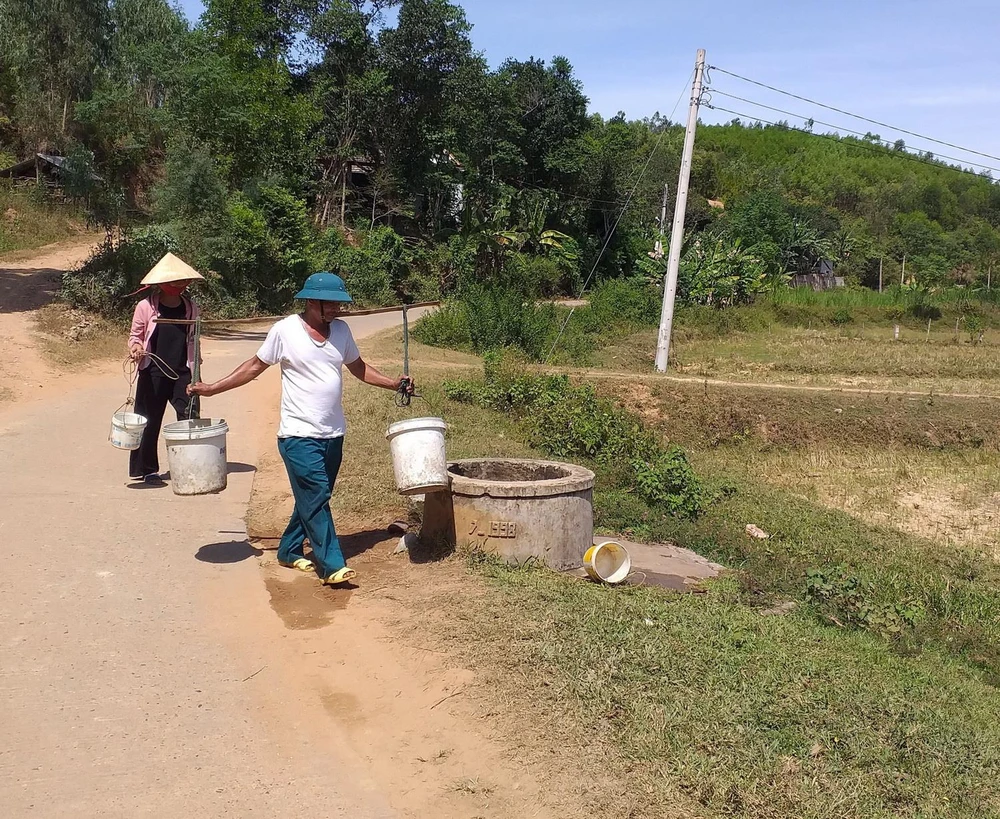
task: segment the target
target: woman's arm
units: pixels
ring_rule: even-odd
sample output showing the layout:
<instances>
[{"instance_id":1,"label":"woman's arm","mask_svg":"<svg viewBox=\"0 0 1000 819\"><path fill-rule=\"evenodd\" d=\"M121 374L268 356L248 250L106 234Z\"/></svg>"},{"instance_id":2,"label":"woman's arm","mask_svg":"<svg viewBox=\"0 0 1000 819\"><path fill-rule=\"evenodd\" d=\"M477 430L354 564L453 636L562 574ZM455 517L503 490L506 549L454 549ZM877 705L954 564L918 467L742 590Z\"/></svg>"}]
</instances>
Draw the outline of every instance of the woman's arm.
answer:
<instances>
[{"instance_id":1,"label":"woman's arm","mask_svg":"<svg viewBox=\"0 0 1000 819\"><path fill-rule=\"evenodd\" d=\"M246 384L253 380L265 371L270 366L255 355L237 367L230 375L210 384L199 382L188 386L186 392L190 395L211 396L237 388Z\"/></svg>"},{"instance_id":2,"label":"woman's arm","mask_svg":"<svg viewBox=\"0 0 1000 819\"><path fill-rule=\"evenodd\" d=\"M149 319L148 301L143 299L136 304L133 315L128 342L130 357L137 362L145 352L145 340Z\"/></svg>"}]
</instances>

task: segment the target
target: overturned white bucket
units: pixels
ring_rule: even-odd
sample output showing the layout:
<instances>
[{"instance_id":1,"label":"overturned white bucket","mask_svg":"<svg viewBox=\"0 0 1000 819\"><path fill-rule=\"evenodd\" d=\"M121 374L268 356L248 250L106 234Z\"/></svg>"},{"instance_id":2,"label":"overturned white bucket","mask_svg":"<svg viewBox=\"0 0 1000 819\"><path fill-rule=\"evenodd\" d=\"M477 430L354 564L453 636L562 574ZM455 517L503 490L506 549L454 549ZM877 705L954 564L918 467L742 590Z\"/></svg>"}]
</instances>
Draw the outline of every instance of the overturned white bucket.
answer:
<instances>
[{"instance_id":1,"label":"overturned white bucket","mask_svg":"<svg viewBox=\"0 0 1000 819\"><path fill-rule=\"evenodd\" d=\"M621 543L611 540L606 540L595 543L586 553L584 559L584 565L587 573L592 579L614 585L626 580L631 570L631 560L627 550Z\"/></svg>"},{"instance_id":2,"label":"overturned white bucket","mask_svg":"<svg viewBox=\"0 0 1000 819\"><path fill-rule=\"evenodd\" d=\"M404 495L415 495L446 490L449 486L445 445L445 422L439 418L427 417L406 420L391 424L385 435L389 441L398 492Z\"/></svg>"},{"instance_id":3,"label":"overturned white bucket","mask_svg":"<svg viewBox=\"0 0 1000 819\"><path fill-rule=\"evenodd\" d=\"M119 411L113 415L109 440L114 447L125 450L135 450L139 448L144 430L147 424L147 417L135 413Z\"/></svg>"},{"instance_id":4,"label":"overturned white bucket","mask_svg":"<svg viewBox=\"0 0 1000 819\"><path fill-rule=\"evenodd\" d=\"M197 495L223 491L227 485L226 437L228 432L228 426L224 420L196 419L171 423L163 427L163 436L166 444L171 483L174 493L180 495Z\"/></svg>"}]
</instances>

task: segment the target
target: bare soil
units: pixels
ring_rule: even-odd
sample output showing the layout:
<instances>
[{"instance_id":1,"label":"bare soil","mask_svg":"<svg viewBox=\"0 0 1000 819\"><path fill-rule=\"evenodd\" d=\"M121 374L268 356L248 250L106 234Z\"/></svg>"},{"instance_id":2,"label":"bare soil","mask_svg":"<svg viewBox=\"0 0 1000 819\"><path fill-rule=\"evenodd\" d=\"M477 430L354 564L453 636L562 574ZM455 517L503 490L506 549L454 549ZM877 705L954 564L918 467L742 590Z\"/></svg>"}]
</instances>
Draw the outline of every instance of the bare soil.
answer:
<instances>
[{"instance_id":1,"label":"bare soil","mask_svg":"<svg viewBox=\"0 0 1000 819\"><path fill-rule=\"evenodd\" d=\"M80 238L43 248L30 254L22 253L0 258L0 344L5 354L0 358L0 400L43 398L54 388L63 389L73 376L57 372L35 340L37 311L50 305L59 291L62 273L85 260L99 237L87 235Z\"/></svg>"},{"instance_id":2,"label":"bare soil","mask_svg":"<svg viewBox=\"0 0 1000 819\"><path fill-rule=\"evenodd\" d=\"M273 554L293 505L284 468L273 444L268 444L258 462L246 525L255 546L265 552L261 567L271 606L292 640L311 640L329 634L337 656L346 659L336 666L335 682L323 683L321 698L325 709L344 725L381 787L405 800L410 816L455 819L520 816L571 817L587 814L587 801L579 798L578 758L561 756L550 744L538 742L528 748L521 725L498 712L486 680L449 650L447 633L461 624L447 621L446 612L468 605L490 605L489 593L456 559L427 563L420 555L392 554L401 536L387 532L390 522L410 516L405 498L372 510L373 515L337 514L337 526L345 556L360 575L355 587L335 589L320 587L315 577L279 567ZM298 663L304 677L325 676L331 657L309 653ZM271 435L278 416L275 411L261 416L260 436Z\"/></svg>"}]
</instances>

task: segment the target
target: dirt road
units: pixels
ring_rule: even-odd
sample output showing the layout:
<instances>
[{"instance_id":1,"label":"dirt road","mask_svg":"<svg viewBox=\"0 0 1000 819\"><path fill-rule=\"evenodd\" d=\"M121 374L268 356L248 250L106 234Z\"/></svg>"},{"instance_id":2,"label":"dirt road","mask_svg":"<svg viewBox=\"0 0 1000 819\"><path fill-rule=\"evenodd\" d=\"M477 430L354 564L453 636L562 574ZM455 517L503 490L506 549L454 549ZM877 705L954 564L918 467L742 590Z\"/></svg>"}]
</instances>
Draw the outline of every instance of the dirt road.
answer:
<instances>
[{"instance_id":1,"label":"dirt road","mask_svg":"<svg viewBox=\"0 0 1000 819\"><path fill-rule=\"evenodd\" d=\"M242 391L206 401L206 410L230 422L230 487L218 496L182 498L165 489L137 490L125 487L127 456L107 444L109 416L124 397L127 386L119 373L101 369L71 390L52 390L44 401L14 400L0 409L0 649L0 814L4 816L252 816L349 815L362 818L396 816L344 749L333 724L316 729L315 714L286 683L282 669L270 667L266 644L253 634L274 634L254 621L276 619L269 607L242 523L256 459L255 416L272 408L256 406L255 397L275 394L266 377ZM28 342L29 310L45 302L67 260L84 248L0 268L0 334L16 336L18 356L11 370L34 383L53 379ZM221 374L256 351L260 335L242 333L234 340L206 342L206 372ZM359 337L398 320L392 315L360 319L354 328ZM233 650L225 645L232 634L248 635Z\"/></svg>"},{"instance_id":2,"label":"dirt road","mask_svg":"<svg viewBox=\"0 0 1000 819\"><path fill-rule=\"evenodd\" d=\"M17 261L0 260L0 347L3 351L0 361L0 400L14 398L23 399L40 395L39 391L57 384L57 375L44 362L31 342L32 328L31 315L32 311L50 302L59 291L62 273L86 260L97 238L93 235L40 249L36 254L26 257L20 253Z\"/></svg>"},{"instance_id":3,"label":"dirt road","mask_svg":"<svg viewBox=\"0 0 1000 819\"><path fill-rule=\"evenodd\" d=\"M360 555L362 578L356 590L323 590L315 578L277 567L272 553L249 543L244 520L258 460L273 456L279 375L275 368L244 389L205 400L203 413L228 421L229 487L219 495L184 498L167 488L137 489L126 486L127 456L107 444L109 418L125 397L128 385L115 361L69 376L46 365L31 341L32 313L54 293L60 269L84 257L88 248L74 245L14 265L0 261L0 335L6 336L3 378L13 396L0 403L0 765L0 817L349 816L359 819L446 819L569 816L546 810L547 793L504 737L493 737L460 697L474 675L439 652L399 643L386 625L401 616L390 584L440 584L443 574L391 557L382 521L344 540L345 551ZM256 351L266 328L243 328L204 340L204 372L209 379L224 374ZM397 313L350 319L358 339L399 322ZM368 570L382 565L381 580Z\"/></svg>"}]
</instances>

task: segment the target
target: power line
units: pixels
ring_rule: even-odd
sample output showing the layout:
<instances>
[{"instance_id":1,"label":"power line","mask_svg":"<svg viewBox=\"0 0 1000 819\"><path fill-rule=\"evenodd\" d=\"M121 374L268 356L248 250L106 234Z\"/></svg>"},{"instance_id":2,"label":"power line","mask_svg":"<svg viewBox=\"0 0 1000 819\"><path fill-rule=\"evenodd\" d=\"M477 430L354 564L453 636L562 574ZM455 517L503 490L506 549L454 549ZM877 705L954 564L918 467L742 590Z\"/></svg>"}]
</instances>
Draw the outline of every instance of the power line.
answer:
<instances>
[{"instance_id":1,"label":"power line","mask_svg":"<svg viewBox=\"0 0 1000 819\"><path fill-rule=\"evenodd\" d=\"M796 131L813 137L830 140L846 147L856 148L894 157L898 157L941 170L948 170L967 174L981 178L980 174L971 169L960 167L954 167L926 160L906 151L892 151L881 145L872 145L859 141L840 138L834 135L813 133L800 128L788 126L788 130ZM763 119L757 116L706 103L705 107L764 124L777 127L782 127L777 123ZM990 170L997 170L986 166L982 166Z\"/></svg>"},{"instance_id":2,"label":"power line","mask_svg":"<svg viewBox=\"0 0 1000 819\"><path fill-rule=\"evenodd\" d=\"M625 204L625 200L606 200L595 198L580 196L573 194L539 186L528 183L521 183L520 190L528 189L543 192L547 192L554 193L559 198L563 197L586 202L620 206ZM603 210L599 208L592 208L596 210Z\"/></svg>"},{"instance_id":3,"label":"power line","mask_svg":"<svg viewBox=\"0 0 1000 819\"><path fill-rule=\"evenodd\" d=\"M996 161L1000 161L1000 157L941 140L844 110L839 108L822 103L743 76L716 66L710 66L708 71L717 71L721 73L783 95L863 121L931 142Z\"/></svg>"},{"instance_id":4,"label":"power line","mask_svg":"<svg viewBox=\"0 0 1000 819\"><path fill-rule=\"evenodd\" d=\"M863 138L869 136L869 134L824 121L771 106L712 88L707 91L710 101L711 95L716 94L761 108L788 116L809 121L847 133L855 135ZM974 167L982 168L1000 172L1000 168L993 167L966 159L942 154L934 154L938 158L947 159ZM713 107L709 100L707 107Z\"/></svg>"}]
</instances>

